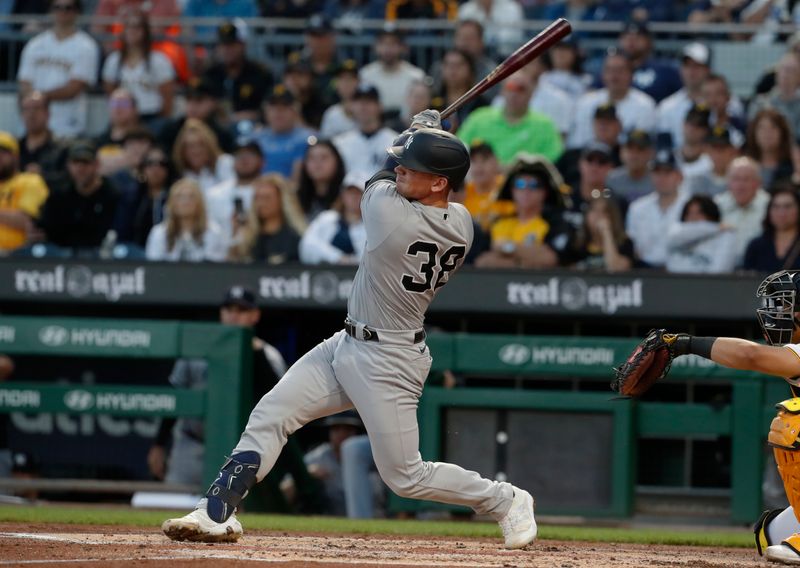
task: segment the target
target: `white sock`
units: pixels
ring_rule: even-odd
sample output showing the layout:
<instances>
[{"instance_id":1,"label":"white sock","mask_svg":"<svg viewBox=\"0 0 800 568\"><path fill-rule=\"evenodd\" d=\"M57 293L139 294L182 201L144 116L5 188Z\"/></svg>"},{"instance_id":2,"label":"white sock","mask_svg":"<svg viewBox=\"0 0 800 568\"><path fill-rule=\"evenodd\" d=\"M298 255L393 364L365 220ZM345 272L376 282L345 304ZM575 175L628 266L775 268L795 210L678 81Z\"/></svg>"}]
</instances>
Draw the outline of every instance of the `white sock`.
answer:
<instances>
[{"instance_id":1,"label":"white sock","mask_svg":"<svg viewBox=\"0 0 800 568\"><path fill-rule=\"evenodd\" d=\"M800 522L798 522L792 507L788 507L778 515L767 525L766 529L769 541L773 544L779 544L784 540L794 534L800 532Z\"/></svg>"}]
</instances>

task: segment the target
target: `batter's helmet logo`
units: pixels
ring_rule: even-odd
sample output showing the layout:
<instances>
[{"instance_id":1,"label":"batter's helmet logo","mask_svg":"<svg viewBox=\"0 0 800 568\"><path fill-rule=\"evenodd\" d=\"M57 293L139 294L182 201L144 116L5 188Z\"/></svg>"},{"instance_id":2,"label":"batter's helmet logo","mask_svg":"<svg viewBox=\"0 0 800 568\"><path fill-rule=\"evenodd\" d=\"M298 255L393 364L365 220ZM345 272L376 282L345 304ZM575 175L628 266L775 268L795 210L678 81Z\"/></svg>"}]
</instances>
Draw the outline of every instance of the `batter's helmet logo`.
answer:
<instances>
[{"instance_id":1,"label":"batter's helmet logo","mask_svg":"<svg viewBox=\"0 0 800 568\"><path fill-rule=\"evenodd\" d=\"M94 405L94 395L86 390L71 390L66 393L63 400L66 407L72 411L81 412L91 409Z\"/></svg>"},{"instance_id":2,"label":"batter's helmet logo","mask_svg":"<svg viewBox=\"0 0 800 568\"><path fill-rule=\"evenodd\" d=\"M44 345L52 347L59 347L68 343L69 339L69 331L65 328L60 326L52 325L51 326L47 326L41 329L38 334L39 339Z\"/></svg>"},{"instance_id":3,"label":"batter's helmet logo","mask_svg":"<svg viewBox=\"0 0 800 568\"><path fill-rule=\"evenodd\" d=\"M499 359L504 363L508 365L519 366L529 362L531 355L531 351L529 347L521 344L513 343L503 346L498 353Z\"/></svg>"}]
</instances>

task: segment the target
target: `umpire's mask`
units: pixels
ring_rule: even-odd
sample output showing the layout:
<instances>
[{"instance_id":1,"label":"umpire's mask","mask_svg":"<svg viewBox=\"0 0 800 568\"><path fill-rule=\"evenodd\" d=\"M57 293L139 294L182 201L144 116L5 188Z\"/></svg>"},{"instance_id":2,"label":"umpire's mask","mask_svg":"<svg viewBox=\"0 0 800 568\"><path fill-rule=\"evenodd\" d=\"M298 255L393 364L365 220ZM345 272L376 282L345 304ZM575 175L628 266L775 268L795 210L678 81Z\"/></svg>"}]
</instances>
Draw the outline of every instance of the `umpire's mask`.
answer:
<instances>
[{"instance_id":1,"label":"umpire's mask","mask_svg":"<svg viewBox=\"0 0 800 568\"><path fill-rule=\"evenodd\" d=\"M759 286L756 295L762 299L762 307L756 309L760 325L767 341L772 345L784 345L791 342L797 320L794 316L797 292L796 278L800 281L800 273L785 271L779 271L765 278Z\"/></svg>"}]
</instances>

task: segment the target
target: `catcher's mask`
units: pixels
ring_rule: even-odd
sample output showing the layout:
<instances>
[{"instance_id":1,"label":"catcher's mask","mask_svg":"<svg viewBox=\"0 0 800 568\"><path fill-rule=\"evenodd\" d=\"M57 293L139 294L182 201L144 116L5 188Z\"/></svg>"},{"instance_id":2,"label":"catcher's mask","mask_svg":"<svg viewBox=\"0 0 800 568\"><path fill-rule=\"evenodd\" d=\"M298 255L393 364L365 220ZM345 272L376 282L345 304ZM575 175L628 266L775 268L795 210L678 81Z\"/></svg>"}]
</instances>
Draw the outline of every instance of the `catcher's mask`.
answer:
<instances>
[{"instance_id":1,"label":"catcher's mask","mask_svg":"<svg viewBox=\"0 0 800 568\"><path fill-rule=\"evenodd\" d=\"M797 284L800 279L800 273L785 271L779 271L765 278L759 286L756 295L762 299L762 307L757 308L757 316L764 335L771 345L783 345L791 343L795 325L799 323L794 314L798 289Z\"/></svg>"}]
</instances>

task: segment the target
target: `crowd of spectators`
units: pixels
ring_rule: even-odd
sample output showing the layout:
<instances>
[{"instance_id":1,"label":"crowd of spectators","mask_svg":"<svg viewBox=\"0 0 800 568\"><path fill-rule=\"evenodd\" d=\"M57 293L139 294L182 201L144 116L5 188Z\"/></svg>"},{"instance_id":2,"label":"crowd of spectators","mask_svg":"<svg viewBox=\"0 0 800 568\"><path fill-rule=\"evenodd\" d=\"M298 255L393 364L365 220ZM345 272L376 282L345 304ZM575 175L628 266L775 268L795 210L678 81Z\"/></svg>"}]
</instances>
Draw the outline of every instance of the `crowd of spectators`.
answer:
<instances>
[{"instance_id":1,"label":"crowd of spectators","mask_svg":"<svg viewBox=\"0 0 800 568\"><path fill-rule=\"evenodd\" d=\"M712 73L712 48L699 40L685 43L673 57L659 57L647 21L746 22L783 23L800 17L781 2L734 0L715 2L481 0L295 1L99 0L93 14L108 17L83 32L77 18L88 9L78 0L54 0L49 3L3 3L9 11L51 12L50 25L34 35L21 51L17 77L22 133L0 132L0 254L145 258L158 261L335 264L357 264L366 244L359 204L367 179L384 164L385 151L418 111L447 107L524 40L515 24L525 18L569 17L574 20L625 21L622 31L591 73L576 33L451 116L449 126L469 148L473 164L464 186L451 194L473 214L476 238L467 260L479 267L553 268L558 266L613 271L649 268L680 272L729 272L738 268L764 271L800 267L800 40L792 39L773 69L758 77L751 97L735 97L725 77ZM279 66L248 56L248 18L256 16L306 18L302 47ZM443 55L424 69L411 59L406 34L393 21L411 18L454 20ZM375 36L373 60L364 64L338 57L337 35L356 30L364 17L386 20ZM201 69L190 68L184 48L174 39L184 21L180 17L224 17L222 25L194 27L192 33L212 39ZM87 134L88 93L107 92L108 128L97 137Z\"/></svg>"}]
</instances>

